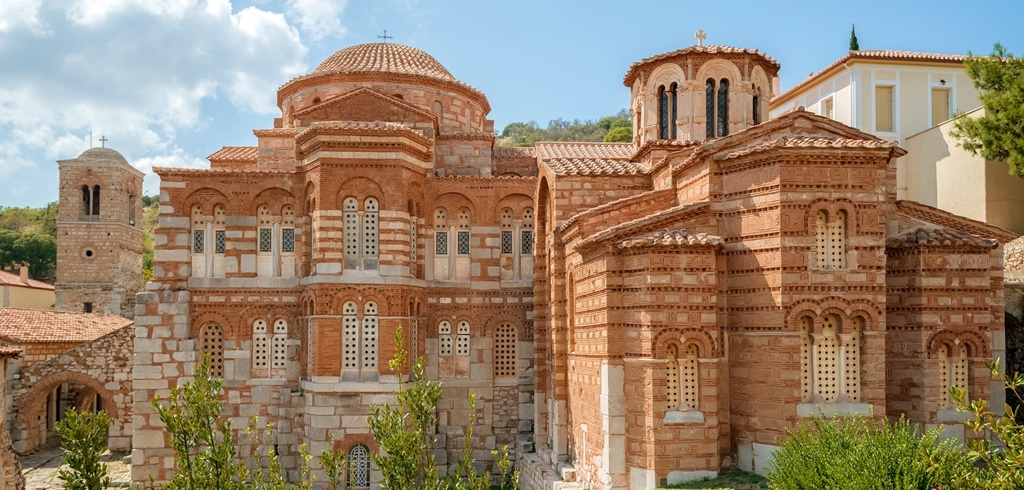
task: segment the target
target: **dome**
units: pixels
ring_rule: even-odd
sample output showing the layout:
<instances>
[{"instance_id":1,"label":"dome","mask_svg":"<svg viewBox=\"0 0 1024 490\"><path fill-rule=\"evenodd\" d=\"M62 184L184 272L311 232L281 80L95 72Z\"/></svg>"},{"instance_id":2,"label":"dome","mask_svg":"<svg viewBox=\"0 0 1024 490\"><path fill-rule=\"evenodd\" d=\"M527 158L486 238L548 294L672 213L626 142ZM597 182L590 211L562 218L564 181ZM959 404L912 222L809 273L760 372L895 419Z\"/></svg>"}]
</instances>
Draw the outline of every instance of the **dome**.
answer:
<instances>
[{"instance_id":1,"label":"dome","mask_svg":"<svg viewBox=\"0 0 1024 490\"><path fill-rule=\"evenodd\" d=\"M320 64L312 73L314 75L332 73L392 73L422 76L452 82L457 81L446 68L434 58L422 50L398 44L388 43L371 43L352 46L336 52Z\"/></svg>"},{"instance_id":2,"label":"dome","mask_svg":"<svg viewBox=\"0 0 1024 490\"><path fill-rule=\"evenodd\" d=\"M118 152L112 149L103 147L94 147L87 150L80 154L78 158L80 160L103 161L115 161L127 164L127 160Z\"/></svg>"}]
</instances>

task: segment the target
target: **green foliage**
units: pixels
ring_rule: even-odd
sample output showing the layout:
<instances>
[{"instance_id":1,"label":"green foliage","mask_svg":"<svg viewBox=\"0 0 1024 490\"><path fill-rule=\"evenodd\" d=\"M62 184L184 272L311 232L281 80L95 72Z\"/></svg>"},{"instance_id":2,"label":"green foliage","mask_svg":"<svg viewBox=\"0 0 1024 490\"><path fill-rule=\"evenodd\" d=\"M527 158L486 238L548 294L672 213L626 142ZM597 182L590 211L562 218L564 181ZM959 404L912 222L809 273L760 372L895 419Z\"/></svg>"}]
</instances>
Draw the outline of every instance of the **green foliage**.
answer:
<instances>
[{"instance_id":1,"label":"green foliage","mask_svg":"<svg viewBox=\"0 0 1024 490\"><path fill-rule=\"evenodd\" d=\"M28 263L31 277L52 283L55 279L57 202L51 202L46 207L36 208L0 207L0 269L17 271L23 261Z\"/></svg>"},{"instance_id":2,"label":"green foliage","mask_svg":"<svg viewBox=\"0 0 1024 490\"><path fill-rule=\"evenodd\" d=\"M616 127L609 131L605 136L603 140L605 142L629 142L633 140L632 129L627 127Z\"/></svg>"},{"instance_id":3,"label":"green foliage","mask_svg":"<svg viewBox=\"0 0 1024 490\"><path fill-rule=\"evenodd\" d=\"M851 24L851 32L849 44L849 51L856 51L860 50L859 43L855 31L855 25Z\"/></svg>"},{"instance_id":4,"label":"green foliage","mask_svg":"<svg viewBox=\"0 0 1024 490\"><path fill-rule=\"evenodd\" d=\"M987 403L983 399L967 401L965 391L952 387L951 391L954 401L958 404L959 410L970 414L972 418L965 422L965 426L985 438L968 441L968 456L979 463L958 473L953 480L955 488L968 489L1010 490L1024 488L1024 427L1017 420L1016 410L1007 403L1000 414L987 409ZM998 360L988 365L994 379L1001 380L1009 393L1019 401L1024 401L1024 373L1019 372L1011 374L1000 373Z\"/></svg>"},{"instance_id":5,"label":"green foliage","mask_svg":"<svg viewBox=\"0 0 1024 490\"><path fill-rule=\"evenodd\" d=\"M948 484L954 476L970 469L970 461L965 458L953 441L939 442L940 428L934 428L919 436L914 426L904 419L890 425L884 420L878 422L862 417L843 419L814 419L812 424L803 423L798 430L790 431L789 438L773 455L768 477L769 487L775 490L858 489L897 490L928 490Z\"/></svg>"},{"instance_id":6,"label":"green foliage","mask_svg":"<svg viewBox=\"0 0 1024 490\"><path fill-rule=\"evenodd\" d=\"M1007 161L1011 174L1024 178L1024 59L1014 57L998 42L994 47L992 55L987 57L969 56L964 60L966 70L978 91L986 115L974 118L959 112L955 117L952 135L960 139L960 146L966 150L990 160Z\"/></svg>"},{"instance_id":7,"label":"green foliage","mask_svg":"<svg viewBox=\"0 0 1024 490\"><path fill-rule=\"evenodd\" d=\"M258 417L253 417L249 426L245 429L245 433L251 440L256 448L251 467L247 468L250 477L248 487L254 490L310 490L314 479L311 475L308 464L312 457L304 444L300 445L299 452L299 483L295 485L286 483L287 476L286 471L281 464L278 457L276 439L273 423L268 423L261 428Z\"/></svg>"},{"instance_id":8,"label":"green foliage","mask_svg":"<svg viewBox=\"0 0 1024 490\"><path fill-rule=\"evenodd\" d=\"M536 121L508 123L500 134L497 142L499 146L513 146L524 147L533 146L540 141L579 141L583 142L616 141L632 141L632 120L627 110L622 109L615 115L604 117L597 121L575 119L570 121L560 118L549 121L547 128L541 128ZM615 139L611 140L607 138L614 130L616 134ZM624 138L623 133L629 134Z\"/></svg>"},{"instance_id":9,"label":"green foliage","mask_svg":"<svg viewBox=\"0 0 1024 490\"><path fill-rule=\"evenodd\" d=\"M68 466L58 469L58 478L65 483L63 488L70 490L102 490L111 485L111 479L107 474L106 465L100 461L100 455L107 450L107 436L110 423L110 419L104 411L94 413L72 409L65 412L64 419L56 423L56 431L62 437L61 445L65 452L63 463Z\"/></svg>"},{"instance_id":10,"label":"green foliage","mask_svg":"<svg viewBox=\"0 0 1024 490\"><path fill-rule=\"evenodd\" d=\"M345 481L347 467L345 453L341 448L332 448L334 449L322 451L319 458L322 465L325 471L329 485L332 490L337 490L342 489ZM328 432L328 440L333 440L333 436Z\"/></svg>"}]
</instances>

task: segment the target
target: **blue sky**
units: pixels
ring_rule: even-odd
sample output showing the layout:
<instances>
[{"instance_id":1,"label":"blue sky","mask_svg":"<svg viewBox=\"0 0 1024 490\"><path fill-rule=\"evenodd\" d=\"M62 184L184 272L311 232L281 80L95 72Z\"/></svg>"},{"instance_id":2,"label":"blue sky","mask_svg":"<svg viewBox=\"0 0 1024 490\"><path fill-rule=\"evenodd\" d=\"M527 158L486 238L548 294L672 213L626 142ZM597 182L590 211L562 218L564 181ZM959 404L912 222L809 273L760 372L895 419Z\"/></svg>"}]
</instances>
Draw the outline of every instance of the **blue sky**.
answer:
<instances>
[{"instance_id":1,"label":"blue sky","mask_svg":"<svg viewBox=\"0 0 1024 490\"><path fill-rule=\"evenodd\" d=\"M941 1L775 2L610 1L272 0L0 0L0 206L40 206L57 198L57 159L72 158L89 147L90 128L95 146L102 134L135 165L148 173L153 166L205 167L205 157L225 145L255 145L252 129L270 127L277 113L275 91L286 80L309 71L332 53L350 45L377 41L384 28L396 43L411 45L432 54L459 79L483 91L490 101L496 129L510 122L535 120L544 126L551 118L596 119L628 106L628 93L621 80L628 66L639 59L692 45L698 28L707 32L707 43L760 49L780 62L783 91L846 53L851 23L856 25L861 48L987 54L998 41L1016 55L1024 55L1024 31L1017 26L1024 12L1024 2L988 0L974 4ZM149 174L145 192L156 193L157 179Z\"/></svg>"}]
</instances>

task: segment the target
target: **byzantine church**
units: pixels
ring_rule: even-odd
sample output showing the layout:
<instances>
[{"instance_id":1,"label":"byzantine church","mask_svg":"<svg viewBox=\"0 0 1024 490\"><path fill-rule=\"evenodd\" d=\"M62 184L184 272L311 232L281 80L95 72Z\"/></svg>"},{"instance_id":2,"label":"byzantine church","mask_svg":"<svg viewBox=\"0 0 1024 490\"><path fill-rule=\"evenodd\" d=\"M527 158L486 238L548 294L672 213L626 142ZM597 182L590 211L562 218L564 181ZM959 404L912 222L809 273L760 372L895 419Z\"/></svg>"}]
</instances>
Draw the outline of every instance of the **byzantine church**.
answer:
<instances>
[{"instance_id":1,"label":"byzantine church","mask_svg":"<svg viewBox=\"0 0 1024 490\"><path fill-rule=\"evenodd\" d=\"M329 447L343 448L350 460L347 488L376 488L379 477L368 456L378 450L367 421L371 404L392 401L399 377L387 366L399 342L425 362L427 378L443 383L435 450L442 465L454 465L474 409L473 456L490 469L490 450L508 445L519 463L523 488L538 488L564 478L580 488L647 488L708 476L731 466L762 472L772 449L802 420L831 415L905 416L922 427L945 424L949 437L964 436L946 387L956 385L975 398L1001 399L983 362L1003 355L1002 245L1016 236L990 225L896 197L896 159L907 152L893 143L799 108L768 120L769 105L778 88L779 62L753 49L699 45L646 58L629 66L623 79L635 128L631 143L542 142L531 148L498 147L488 99L420 49L380 42L338 50L309 74L290 80L276 92L281 114L269 128L254 130L257 146L223 148L209 157L210 169L157 168L162 183L153 281L135 299L133 481L164 480L172 473L173 455L150 400L189 378L199 358L209 357L214 375L225 378L225 411L237 428L256 415L277 427L276 445L287 470L296 471L300 443L316 454ZM243 437L241 454L254 451Z\"/></svg>"}]
</instances>

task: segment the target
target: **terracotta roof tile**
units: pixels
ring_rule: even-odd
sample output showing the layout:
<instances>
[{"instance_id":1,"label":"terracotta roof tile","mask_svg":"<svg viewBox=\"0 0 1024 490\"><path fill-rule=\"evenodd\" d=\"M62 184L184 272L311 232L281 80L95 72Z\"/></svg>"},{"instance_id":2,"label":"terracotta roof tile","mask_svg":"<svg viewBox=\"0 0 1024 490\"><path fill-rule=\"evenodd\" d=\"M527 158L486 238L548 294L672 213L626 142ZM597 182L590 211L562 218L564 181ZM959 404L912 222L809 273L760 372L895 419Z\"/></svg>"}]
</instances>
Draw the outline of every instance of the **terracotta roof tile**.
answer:
<instances>
[{"instance_id":1,"label":"terracotta roof tile","mask_svg":"<svg viewBox=\"0 0 1024 490\"><path fill-rule=\"evenodd\" d=\"M214 168L210 169L198 168L164 167L154 167L152 171L158 175L191 175L214 174L243 174L247 176L292 174L297 173L293 170L246 169L224 168Z\"/></svg>"},{"instance_id":2,"label":"terracotta roof tile","mask_svg":"<svg viewBox=\"0 0 1024 490\"><path fill-rule=\"evenodd\" d=\"M717 236L705 233L700 233L687 230L660 230L625 239L617 244L619 248L662 246L718 246L723 244L722 239Z\"/></svg>"},{"instance_id":3,"label":"terracotta roof tile","mask_svg":"<svg viewBox=\"0 0 1024 490\"><path fill-rule=\"evenodd\" d=\"M16 346L11 345L0 341L0 357L16 357L21 355L22 349Z\"/></svg>"},{"instance_id":4,"label":"terracotta roof tile","mask_svg":"<svg viewBox=\"0 0 1024 490\"><path fill-rule=\"evenodd\" d=\"M534 147L505 147L497 146L492 149L492 156L496 158L536 158L536 153Z\"/></svg>"},{"instance_id":5,"label":"terracotta roof tile","mask_svg":"<svg viewBox=\"0 0 1024 490\"><path fill-rule=\"evenodd\" d=\"M19 273L14 273L6 271L0 270L0 286L5 285L25 287L44 290L53 290L55 289L53 285L45 282L29 278L27 283L22 281Z\"/></svg>"},{"instance_id":6,"label":"terracotta roof tile","mask_svg":"<svg viewBox=\"0 0 1024 490\"><path fill-rule=\"evenodd\" d=\"M639 164L623 160L601 159L561 158L556 158L543 161L557 175L635 175L644 173L644 169Z\"/></svg>"},{"instance_id":7,"label":"terracotta roof tile","mask_svg":"<svg viewBox=\"0 0 1024 490\"><path fill-rule=\"evenodd\" d=\"M818 72L814 73L773 99L771 105L775 105L785 100L804 87L822 78L832 71L842 66L849 61L859 59L869 61L894 61L917 62L962 63L967 56L963 55L928 53L894 50L863 50L847 52L847 54Z\"/></svg>"},{"instance_id":8,"label":"terracotta roof tile","mask_svg":"<svg viewBox=\"0 0 1024 490\"><path fill-rule=\"evenodd\" d=\"M930 225L962 230L987 239L995 240L1001 243L1006 243L1018 238L1017 234L987 223L956 215L946 211L914 201L898 200L896 202L901 224L909 228L919 226L923 223Z\"/></svg>"},{"instance_id":9,"label":"terracotta roof tile","mask_svg":"<svg viewBox=\"0 0 1024 490\"><path fill-rule=\"evenodd\" d=\"M717 45L704 45L702 46L693 46L661 54L646 58L632 64L624 77L624 84L629 87L632 82L632 79L638 68L649 63L666 59L677 56L695 54L748 54L760 56L778 69L780 66L778 61L755 49L751 49Z\"/></svg>"},{"instance_id":10,"label":"terracotta roof tile","mask_svg":"<svg viewBox=\"0 0 1024 490\"><path fill-rule=\"evenodd\" d=\"M615 239L628 233L632 234L638 232L663 228L667 226L677 226L680 220L689 218L706 213L709 208L710 201L701 201L701 202L685 204L662 210L657 211L652 214L629 221L617 224L594 234L576 244L575 248L579 248L609 239Z\"/></svg>"},{"instance_id":11,"label":"terracotta roof tile","mask_svg":"<svg viewBox=\"0 0 1024 490\"><path fill-rule=\"evenodd\" d=\"M960 246L986 248L995 248L999 245L998 241L983 238L969 233L965 231L943 228L916 227L905 231L894 237L889 238L886 242L886 246L891 248L904 247L915 247L920 245L933 246Z\"/></svg>"},{"instance_id":12,"label":"terracotta roof tile","mask_svg":"<svg viewBox=\"0 0 1024 490\"><path fill-rule=\"evenodd\" d=\"M875 139L869 140L845 138L812 137L782 137L761 144L716 156L716 160L726 160L775 148L894 148L898 145L894 142Z\"/></svg>"},{"instance_id":13,"label":"terracotta roof tile","mask_svg":"<svg viewBox=\"0 0 1024 490\"><path fill-rule=\"evenodd\" d=\"M233 161L256 162L258 155L258 148L249 146L240 147L238 146L225 146L221 149L206 158L211 161Z\"/></svg>"},{"instance_id":14,"label":"terracotta roof tile","mask_svg":"<svg viewBox=\"0 0 1024 490\"><path fill-rule=\"evenodd\" d=\"M347 47L332 54L311 73L315 74L339 72L346 73L368 72L373 73L396 73L418 75L449 81L456 81L455 77L439 62L435 58L423 51L412 47L393 43L369 43Z\"/></svg>"},{"instance_id":15,"label":"terracotta roof tile","mask_svg":"<svg viewBox=\"0 0 1024 490\"><path fill-rule=\"evenodd\" d=\"M629 143L576 142L538 142L535 148L536 154L543 160L560 158L595 159L615 159L628 160L633 152L633 145Z\"/></svg>"},{"instance_id":16,"label":"terracotta roof tile","mask_svg":"<svg viewBox=\"0 0 1024 490\"><path fill-rule=\"evenodd\" d=\"M15 308L0 308L0 339L6 342L16 344L58 342L88 342L133 324L133 322L120 316L90 313L75 313Z\"/></svg>"}]
</instances>

